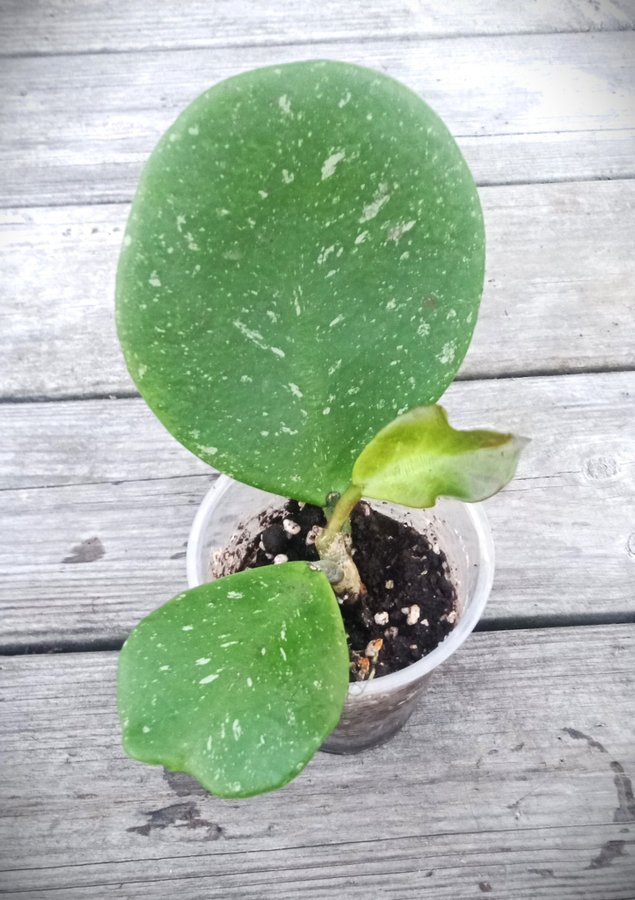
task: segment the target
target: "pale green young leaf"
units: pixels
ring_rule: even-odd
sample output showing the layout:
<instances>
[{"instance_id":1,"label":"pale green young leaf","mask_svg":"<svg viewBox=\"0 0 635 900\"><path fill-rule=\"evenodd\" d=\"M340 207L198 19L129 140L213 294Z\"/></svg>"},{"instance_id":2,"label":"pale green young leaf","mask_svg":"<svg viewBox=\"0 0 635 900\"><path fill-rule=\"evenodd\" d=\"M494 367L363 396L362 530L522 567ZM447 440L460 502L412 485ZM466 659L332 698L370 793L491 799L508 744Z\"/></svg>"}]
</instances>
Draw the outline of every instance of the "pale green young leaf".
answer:
<instances>
[{"instance_id":1,"label":"pale green young leaf","mask_svg":"<svg viewBox=\"0 0 635 900\"><path fill-rule=\"evenodd\" d=\"M446 412L440 405L416 408L400 416L379 432L358 457L353 470L353 482L366 497L387 500L407 506L420 508L433 506L438 496L452 496L470 502L483 500L500 490L514 475L521 450L527 441L515 435L483 430L458 431L449 424Z\"/></svg>"},{"instance_id":2,"label":"pale green young leaf","mask_svg":"<svg viewBox=\"0 0 635 900\"><path fill-rule=\"evenodd\" d=\"M118 701L126 753L139 760L192 774L208 791L223 797L244 797L281 787L298 774L338 722L348 688L348 652L341 614L334 594L325 576L301 561L242 572L192 589L178 596L142 620L129 637L120 654L118 677Z\"/></svg>"}]
</instances>

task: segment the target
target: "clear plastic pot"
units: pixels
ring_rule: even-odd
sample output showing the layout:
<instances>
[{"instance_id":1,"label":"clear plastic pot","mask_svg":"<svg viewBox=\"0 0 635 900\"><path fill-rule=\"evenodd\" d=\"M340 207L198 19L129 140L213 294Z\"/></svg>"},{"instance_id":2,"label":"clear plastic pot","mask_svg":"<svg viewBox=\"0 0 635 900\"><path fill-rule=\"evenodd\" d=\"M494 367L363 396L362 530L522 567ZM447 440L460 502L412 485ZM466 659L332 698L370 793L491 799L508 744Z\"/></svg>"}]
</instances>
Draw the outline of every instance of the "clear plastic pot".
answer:
<instances>
[{"instance_id":1,"label":"clear plastic pot","mask_svg":"<svg viewBox=\"0 0 635 900\"><path fill-rule=\"evenodd\" d=\"M427 656L403 670L368 681L351 684L339 724L322 746L322 750L338 753L354 753L384 742L401 729L412 713L417 697L435 669L461 646L480 619L491 589L494 571L494 552L490 529L484 512L480 504L466 504L450 499L440 499L433 509L415 510L384 502L370 501L372 506L428 535L445 552L457 594L457 623L445 640ZM189 586L194 587L213 579L211 566L214 553L228 545L233 535L243 527L255 537L257 515L264 510L280 507L286 499L240 483L221 475L204 498L193 522L187 549L187 573Z\"/></svg>"}]
</instances>

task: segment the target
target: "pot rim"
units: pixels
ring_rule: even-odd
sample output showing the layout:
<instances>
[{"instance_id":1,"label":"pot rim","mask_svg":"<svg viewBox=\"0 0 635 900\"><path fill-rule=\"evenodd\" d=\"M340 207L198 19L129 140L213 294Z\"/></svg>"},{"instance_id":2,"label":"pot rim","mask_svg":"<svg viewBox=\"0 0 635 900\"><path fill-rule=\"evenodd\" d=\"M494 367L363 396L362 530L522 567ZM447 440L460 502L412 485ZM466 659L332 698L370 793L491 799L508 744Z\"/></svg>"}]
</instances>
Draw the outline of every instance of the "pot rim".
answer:
<instances>
[{"instance_id":1,"label":"pot rim","mask_svg":"<svg viewBox=\"0 0 635 900\"><path fill-rule=\"evenodd\" d=\"M455 627L440 645L420 660L396 672L376 678L370 681L354 682L349 685L349 695L372 695L394 690L420 680L452 655L465 641L474 629L482 614L491 590L494 574L494 546L489 523L482 504L478 503L468 504L452 500L464 507L476 535L479 548L479 567L472 600L465 614L460 617ZM197 587L206 581L199 564L200 558L199 548L210 521L223 497L236 481L221 473L205 495L195 515L188 539L186 558L187 579L189 588Z\"/></svg>"}]
</instances>

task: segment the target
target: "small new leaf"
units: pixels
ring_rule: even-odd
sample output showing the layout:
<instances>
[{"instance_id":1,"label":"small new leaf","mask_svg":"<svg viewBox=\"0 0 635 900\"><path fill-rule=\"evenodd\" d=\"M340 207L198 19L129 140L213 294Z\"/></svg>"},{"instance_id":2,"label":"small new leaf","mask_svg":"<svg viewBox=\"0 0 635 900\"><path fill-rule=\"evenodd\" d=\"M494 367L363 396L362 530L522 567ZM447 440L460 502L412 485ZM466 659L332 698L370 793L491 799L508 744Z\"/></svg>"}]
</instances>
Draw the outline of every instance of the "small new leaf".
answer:
<instances>
[{"instance_id":1,"label":"small new leaf","mask_svg":"<svg viewBox=\"0 0 635 900\"><path fill-rule=\"evenodd\" d=\"M396 419L382 430L363 450L354 465L353 481L367 497L395 502L407 506L421 508L434 506L438 496L452 496L468 502L480 501L496 493L514 476L520 452L527 442L523 437L483 430L459 431L451 427L444 409L437 404L413 409Z\"/></svg>"},{"instance_id":2,"label":"small new leaf","mask_svg":"<svg viewBox=\"0 0 635 900\"><path fill-rule=\"evenodd\" d=\"M193 775L207 790L222 797L246 797L284 786L301 771L339 720L348 689L348 654L344 627L336 599L324 574L298 562L242 572L201 586L179 595L141 621L124 644L119 660L118 701L125 751L135 759Z\"/></svg>"}]
</instances>

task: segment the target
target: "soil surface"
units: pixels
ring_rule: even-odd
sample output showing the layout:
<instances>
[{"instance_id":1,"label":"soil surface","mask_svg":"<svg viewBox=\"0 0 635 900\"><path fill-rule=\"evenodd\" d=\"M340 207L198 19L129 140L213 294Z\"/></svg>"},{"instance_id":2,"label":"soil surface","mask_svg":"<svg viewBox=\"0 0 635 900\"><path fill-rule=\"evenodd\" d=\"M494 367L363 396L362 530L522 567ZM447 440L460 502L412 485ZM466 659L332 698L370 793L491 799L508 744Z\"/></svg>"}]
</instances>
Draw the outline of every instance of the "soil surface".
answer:
<instances>
[{"instance_id":1,"label":"soil surface","mask_svg":"<svg viewBox=\"0 0 635 900\"><path fill-rule=\"evenodd\" d=\"M351 663L351 681L385 675L406 667L431 652L451 631L457 618L455 589L449 578L449 567L445 555L438 545L411 527L386 516L361 501L351 515L352 554L367 592L360 602L340 605L348 638ZM289 500L284 507L261 515L258 521L260 529L250 541L241 540L240 532L232 543L214 562L214 574L218 576L255 567L296 560L316 561L319 557L315 545L315 531L326 523L322 508Z\"/></svg>"}]
</instances>

